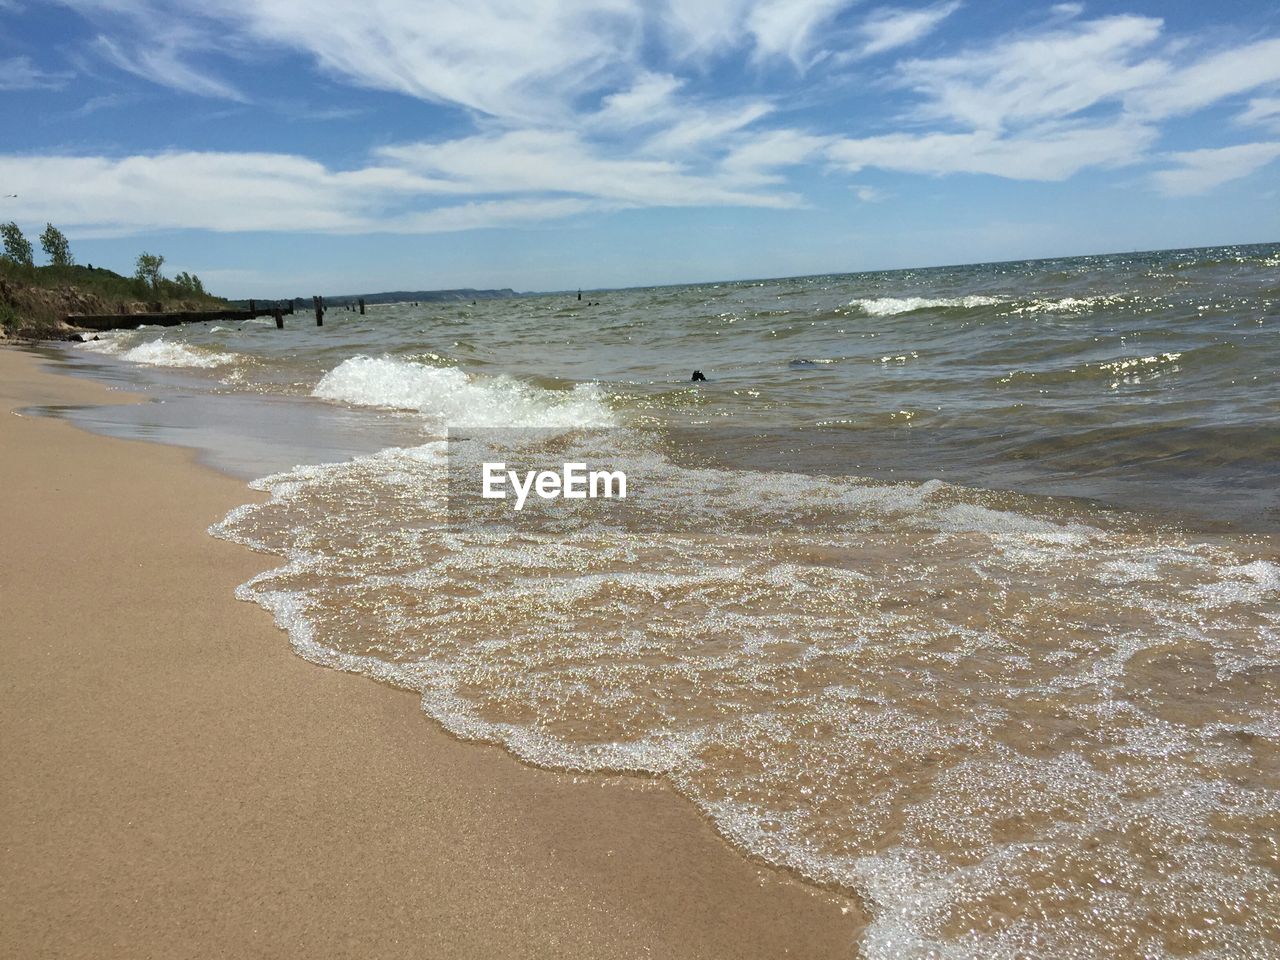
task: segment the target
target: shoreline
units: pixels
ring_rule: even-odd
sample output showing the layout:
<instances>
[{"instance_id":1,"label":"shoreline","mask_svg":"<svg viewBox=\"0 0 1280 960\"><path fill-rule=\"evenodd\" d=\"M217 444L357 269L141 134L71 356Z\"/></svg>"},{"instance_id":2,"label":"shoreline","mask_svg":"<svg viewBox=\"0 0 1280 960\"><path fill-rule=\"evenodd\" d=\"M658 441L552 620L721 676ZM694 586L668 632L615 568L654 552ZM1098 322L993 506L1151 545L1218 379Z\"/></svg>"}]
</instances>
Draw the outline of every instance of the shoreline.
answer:
<instances>
[{"instance_id":1,"label":"shoreline","mask_svg":"<svg viewBox=\"0 0 1280 960\"><path fill-rule=\"evenodd\" d=\"M260 494L200 464L191 449L104 437L55 419L13 416L15 409L42 404L113 404L134 399L88 380L52 373L28 350L0 349L0 486L7 498L0 559L7 628L1 640L5 769L0 956L690 956L853 956L864 916L858 903L743 857L670 787L657 781L558 773L526 766L497 747L460 742L423 716L413 695L303 661L260 607L234 599L233 588L272 564L272 559L207 535L207 525Z\"/></svg>"}]
</instances>

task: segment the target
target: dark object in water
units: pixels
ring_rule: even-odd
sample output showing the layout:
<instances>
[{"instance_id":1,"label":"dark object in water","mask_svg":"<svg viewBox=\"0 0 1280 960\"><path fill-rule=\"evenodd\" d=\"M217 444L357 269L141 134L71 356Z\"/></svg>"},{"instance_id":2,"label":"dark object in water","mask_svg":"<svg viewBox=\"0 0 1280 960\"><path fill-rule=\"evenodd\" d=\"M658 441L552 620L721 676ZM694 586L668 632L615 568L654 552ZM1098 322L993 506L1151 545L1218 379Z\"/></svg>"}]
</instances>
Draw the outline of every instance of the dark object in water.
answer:
<instances>
[{"instance_id":1,"label":"dark object in water","mask_svg":"<svg viewBox=\"0 0 1280 960\"><path fill-rule=\"evenodd\" d=\"M700 370L694 370L691 377L691 381L706 381L707 378L705 376Z\"/></svg>"},{"instance_id":2,"label":"dark object in water","mask_svg":"<svg viewBox=\"0 0 1280 960\"><path fill-rule=\"evenodd\" d=\"M789 366L793 368L808 368L816 366L814 361L807 359L794 359L789 362Z\"/></svg>"}]
</instances>

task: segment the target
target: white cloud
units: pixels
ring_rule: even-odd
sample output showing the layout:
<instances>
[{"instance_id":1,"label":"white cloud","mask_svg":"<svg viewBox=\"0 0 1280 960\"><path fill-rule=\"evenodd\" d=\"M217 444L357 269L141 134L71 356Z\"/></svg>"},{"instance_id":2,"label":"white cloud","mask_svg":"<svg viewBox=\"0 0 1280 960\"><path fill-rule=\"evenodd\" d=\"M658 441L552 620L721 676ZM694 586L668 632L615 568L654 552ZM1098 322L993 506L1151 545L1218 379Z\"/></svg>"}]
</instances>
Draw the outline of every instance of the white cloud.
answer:
<instances>
[{"instance_id":1,"label":"white cloud","mask_svg":"<svg viewBox=\"0 0 1280 960\"><path fill-rule=\"evenodd\" d=\"M519 4L500 0L378 0L369 3L350 0L121 0L66 0L69 4L123 32L128 24L143 48L158 24L184 24L191 44L203 45L212 37L224 44L296 49L312 57L321 68L356 85L452 104L498 117L562 117L578 96L611 84L635 62L634 48L640 38L639 7L630 0L528 0ZM173 74L182 90L183 77Z\"/></svg>"},{"instance_id":2,"label":"white cloud","mask_svg":"<svg viewBox=\"0 0 1280 960\"><path fill-rule=\"evenodd\" d=\"M50 73L39 68L26 56L0 59L0 91L11 91L35 89L54 89L62 87L72 76L67 73Z\"/></svg>"},{"instance_id":3,"label":"white cloud","mask_svg":"<svg viewBox=\"0 0 1280 960\"><path fill-rule=\"evenodd\" d=\"M143 49L158 57L152 38L158 25L183 24L198 50L212 42L288 48L308 55L327 71L357 85L459 106L493 117L522 122L562 120L578 111L583 99L623 90L655 71L646 61L648 41L659 38L671 63L705 68L708 59L729 51L749 52L755 60L787 59L801 70L824 56L825 31L842 10L859 0L670 0L662 4L637 0L384 0L115 0L62 0L108 28L110 37L129 54ZM174 69L178 58L170 56L153 77L173 76L176 89L192 91L194 82ZM205 85L227 83L200 73ZM159 51L173 54L167 42Z\"/></svg>"},{"instance_id":4,"label":"white cloud","mask_svg":"<svg viewBox=\"0 0 1280 960\"><path fill-rule=\"evenodd\" d=\"M843 8L850 5L850 0L766 0L754 6L747 19L747 29L754 38L756 56L761 59L780 56L788 58L799 68L808 67L814 56L815 34Z\"/></svg>"},{"instance_id":5,"label":"white cloud","mask_svg":"<svg viewBox=\"0 0 1280 960\"><path fill-rule=\"evenodd\" d=\"M355 227L361 220L361 202L368 203L373 191L310 160L277 154L173 153L117 159L98 157L42 156L0 158L0 182L9 183L20 198L11 209L15 220L56 221L69 227L98 226L122 232L162 228L199 228L215 230L329 230Z\"/></svg>"},{"instance_id":6,"label":"white cloud","mask_svg":"<svg viewBox=\"0 0 1280 960\"><path fill-rule=\"evenodd\" d=\"M859 139L846 139L832 142L825 155L838 167L853 173L868 167L922 174L941 175L957 173L985 174L1020 180L1061 181L1089 167L1118 167L1136 162L1155 140L1155 129L1137 124L1121 122L1104 125L1069 125L1036 127L1010 137L983 130L966 133L895 134Z\"/></svg>"},{"instance_id":7,"label":"white cloud","mask_svg":"<svg viewBox=\"0 0 1280 960\"><path fill-rule=\"evenodd\" d=\"M118 94L105 94L87 99L81 106L65 114L66 118L74 119L89 116L101 110L115 108L125 105L129 102L128 98Z\"/></svg>"},{"instance_id":8,"label":"white cloud","mask_svg":"<svg viewBox=\"0 0 1280 960\"><path fill-rule=\"evenodd\" d=\"M712 147L723 147L728 136L752 124L772 111L772 106L762 102L752 102L739 106L730 105L721 110L688 110L687 114L648 140L643 147L645 153L662 155L679 153L708 145Z\"/></svg>"},{"instance_id":9,"label":"white cloud","mask_svg":"<svg viewBox=\"0 0 1280 960\"><path fill-rule=\"evenodd\" d=\"M760 134L735 146L721 161L720 168L735 183L745 186L761 186L778 183L782 179L777 171L805 163L812 159L830 142L831 138L814 136L794 130L782 129Z\"/></svg>"},{"instance_id":10,"label":"white cloud","mask_svg":"<svg viewBox=\"0 0 1280 960\"><path fill-rule=\"evenodd\" d=\"M882 201L888 198L889 194L878 188L865 185L858 185L854 184L851 188L859 200L865 203L873 203Z\"/></svg>"},{"instance_id":11,"label":"white cloud","mask_svg":"<svg viewBox=\"0 0 1280 960\"><path fill-rule=\"evenodd\" d=\"M1120 15L1086 19L1079 4L1058 4L1037 22L947 54L886 64L877 85L889 107L881 115L842 115L831 106L849 89L837 63L903 50L963 14L959 0L869 9L856 23L845 16L855 0L157 0L63 0L96 22L96 54L123 70L192 95L245 101L259 63L296 51L347 84L416 97L471 113L474 133L443 141L406 142L378 149L363 166L344 170L286 153L180 152L131 157L0 157L0 171L21 180L35 218L122 231L186 226L216 230L433 231L524 223L629 207L734 205L779 208L804 204L787 182L804 165L854 175L869 167L930 176L967 173L1046 182L1151 160L1163 121L1280 81L1280 40L1261 40L1204 54L1190 39L1170 37L1157 17ZM1210 160L1179 153L1155 181L1166 192L1189 192L1188 184L1214 185ZM1237 115L1241 123L1275 123L1275 98L1262 95ZM1235 170L1261 154L1227 152L1220 159ZM17 57L11 76L39 74L29 60ZM875 189L855 184L851 189L865 203L878 198ZM789 106L816 126L803 130L784 110ZM109 91L95 91L94 106L108 105ZM324 104L297 107L325 116ZM40 180L41 163L58 178Z\"/></svg>"},{"instance_id":12,"label":"white cloud","mask_svg":"<svg viewBox=\"0 0 1280 960\"><path fill-rule=\"evenodd\" d=\"M1106 107L1146 123L1196 111L1229 97L1280 80L1280 39L1257 41L1194 59L1191 44L1166 40L1163 22L1158 18L1121 15L1085 21L1075 20L1042 31L999 41L985 48L936 59L906 61L898 66L897 82L925 98L915 113L920 119L950 121L977 129L998 129L1045 121L1060 121L1095 108Z\"/></svg>"},{"instance_id":13,"label":"white cloud","mask_svg":"<svg viewBox=\"0 0 1280 960\"><path fill-rule=\"evenodd\" d=\"M1238 123L1249 125L1262 125L1280 129L1280 97L1265 97L1251 99L1246 108L1236 119Z\"/></svg>"},{"instance_id":14,"label":"white cloud","mask_svg":"<svg viewBox=\"0 0 1280 960\"><path fill-rule=\"evenodd\" d=\"M1257 42L1225 50L1192 63L1174 72L1164 81L1129 98L1130 107L1136 112L1153 117L1164 117L1193 112L1229 96L1247 92L1265 84L1280 80L1280 39Z\"/></svg>"},{"instance_id":15,"label":"white cloud","mask_svg":"<svg viewBox=\"0 0 1280 960\"><path fill-rule=\"evenodd\" d=\"M1135 59L1138 53L1150 47L1161 35L1161 21L1146 17L1118 16L1080 23L993 45L987 49L944 58L908 61L900 66L899 83L927 97L917 113L924 118L953 121L978 129L998 129L1015 124L1065 119L1105 101L1115 101L1127 92L1163 81L1171 70L1169 64L1158 58Z\"/></svg>"},{"instance_id":16,"label":"white cloud","mask_svg":"<svg viewBox=\"0 0 1280 960\"><path fill-rule=\"evenodd\" d=\"M826 26L844 9L856 4L858 0L671 0L661 5L649 5L637 0L637 6L645 10L645 17L656 20L656 32L663 37L676 61L703 60L731 50L749 49L757 62L783 57L802 70L824 54L816 41Z\"/></svg>"},{"instance_id":17,"label":"white cloud","mask_svg":"<svg viewBox=\"0 0 1280 960\"><path fill-rule=\"evenodd\" d=\"M622 205L577 198L551 198L547 199L527 199L475 202L449 206L406 216L397 221L395 230L407 233L435 233L527 224L619 209Z\"/></svg>"},{"instance_id":18,"label":"white cloud","mask_svg":"<svg viewBox=\"0 0 1280 960\"><path fill-rule=\"evenodd\" d=\"M232 85L196 69L190 62L193 52L189 45L178 42L163 42L158 45L138 45L126 50L119 42L105 36L99 36L94 45L97 52L105 59L119 69L159 85L200 96L244 102L246 98Z\"/></svg>"},{"instance_id":19,"label":"white cloud","mask_svg":"<svg viewBox=\"0 0 1280 960\"><path fill-rule=\"evenodd\" d=\"M627 89L604 98L598 111L583 118L584 125L599 134L616 134L636 130L648 130L647 139L636 147L638 153L651 155L680 154L708 146L714 149L724 149L726 138L771 112L774 106L763 100L738 101L726 99L707 104L679 95L684 83L672 75L646 73Z\"/></svg>"},{"instance_id":20,"label":"white cloud","mask_svg":"<svg viewBox=\"0 0 1280 960\"><path fill-rule=\"evenodd\" d=\"M659 8L657 23L658 31L677 60L700 59L740 45L745 37L744 21L752 6L751 0L702 0L692 3L681 0L667 0Z\"/></svg>"},{"instance_id":21,"label":"white cloud","mask_svg":"<svg viewBox=\"0 0 1280 960\"><path fill-rule=\"evenodd\" d=\"M858 31L862 39L861 49L856 52L861 56L871 56L914 43L935 30L942 22L960 7L958 0L918 10L891 8L883 8L872 13L860 26Z\"/></svg>"},{"instance_id":22,"label":"white cloud","mask_svg":"<svg viewBox=\"0 0 1280 960\"><path fill-rule=\"evenodd\" d=\"M605 97L600 108L591 119L594 124L601 127L626 129L653 124L668 119L677 108L675 95L684 84L683 80L669 73L644 72L629 87Z\"/></svg>"},{"instance_id":23,"label":"white cloud","mask_svg":"<svg viewBox=\"0 0 1280 960\"><path fill-rule=\"evenodd\" d=\"M1028 180L1063 180L1085 169L1119 167L1148 160L1162 120L1195 111L1280 78L1280 40L1260 41L1198 57L1191 43L1167 41L1162 21L1152 17L1112 16L1089 20L1075 20L1081 11L1073 8L1054 11L1058 19L1046 26L950 56L901 62L891 82L920 96L908 119L937 125L940 129L837 140L826 153L836 165L854 172L868 166L925 174L976 173ZM1197 182L1212 186L1208 173L1178 170L1159 183ZM1257 122L1269 115L1266 100L1257 101L1240 119Z\"/></svg>"},{"instance_id":24,"label":"white cloud","mask_svg":"<svg viewBox=\"0 0 1280 960\"><path fill-rule=\"evenodd\" d=\"M524 131L431 144L414 144L380 149L371 164L352 170L332 170L312 160L288 154L180 152L122 158L58 156L0 156L0 181L20 198L5 211L20 222L52 220L73 229L94 228L119 234L158 229L204 229L218 231L393 232L425 233L555 219L587 212L638 206L792 206L798 199L787 194L759 192L760 184L734 170L714 168L699 172L670 161L607 157L569 133Z\"/></svg>"},{"instance_id":25,"label":"white cloud","mask_svg":"<svg viewBox=\"0 0 1280 960\"><path fill-rule=\"evenodd\" d=\"M1262 142L1222 148L1211 148L1171 154L1168 158L1178 164L1174 168L1156 172L1153 176L1159 189L1170 196L1184 196L1204 193L1224 183L1248 176L1280 158L1280 142Z\"/></svg>"},{"instance_id":26,"label":"white cloud","mask_svg":"<svg viewBox=\"0 0 1280 960\"><path fill-rule=\"evenodd\" d=\"M555 193L577 194L630 205L701 206L721 205L792 206L794 197L757 193L740 188L733 172L694 173L685 165L674 161L630 156L609 156L574 133L548 130L525 130L465 138L436 144L424 143L383 148L377 152L380 160L430 179L440 192L464 194Z\"/></svg>"}]
</instances>

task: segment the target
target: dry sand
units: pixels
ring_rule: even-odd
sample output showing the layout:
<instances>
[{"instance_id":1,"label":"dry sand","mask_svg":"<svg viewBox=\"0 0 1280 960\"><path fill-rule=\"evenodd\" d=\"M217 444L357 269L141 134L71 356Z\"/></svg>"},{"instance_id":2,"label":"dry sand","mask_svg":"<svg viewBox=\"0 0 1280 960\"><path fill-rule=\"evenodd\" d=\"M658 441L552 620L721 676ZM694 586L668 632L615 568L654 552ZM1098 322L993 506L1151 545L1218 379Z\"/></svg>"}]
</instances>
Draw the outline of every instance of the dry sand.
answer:
<instances>
[{"instance_id":1,"label":"dry sand","mask_svg":"<svg viewBox=\"0 0 1280 960\"><path fill-rule=\"evenodd\" d=\"M571 776L528 768L494 747L460 743L424 718L413 695L302 662L259 607L234 600L233 588L272 561L206 535L206 526L253 495L240 483L195 464L189 450L92 436L62 422L12 414L30 404L128 402L100 385L44 371L34 355L6 347L0 354L0 957L69 957L850 957L862 917L857 905L748 860L724 843L687 803L658 782Z\"/></svg>"}]
</instances>

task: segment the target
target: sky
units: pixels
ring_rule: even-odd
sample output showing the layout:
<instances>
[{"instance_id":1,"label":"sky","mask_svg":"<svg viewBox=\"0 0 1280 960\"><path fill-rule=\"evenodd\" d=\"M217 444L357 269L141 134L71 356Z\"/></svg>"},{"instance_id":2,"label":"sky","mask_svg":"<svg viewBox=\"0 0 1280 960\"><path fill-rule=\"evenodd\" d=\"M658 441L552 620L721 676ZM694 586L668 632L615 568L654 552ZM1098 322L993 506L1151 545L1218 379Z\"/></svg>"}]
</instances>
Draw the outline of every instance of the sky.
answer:
<instances>
[{"instance_id":1,"label":"sky","mask_svg":"<svg viewBox=\"0 0 1280 960\"><path fill-rule=\"evenodd\" d=\"M165 255L167 272L193 271L215 292L238 298L465 287L555 290L813 274L1118 251L1280 240L1280 6L1272 0L1058 3L958 0L914 4L853 0L0 0L0 221L16 220L33 239L48 221L65 230L77 260L129 273L140 250Z\"/></svg>"}]
</instances>

